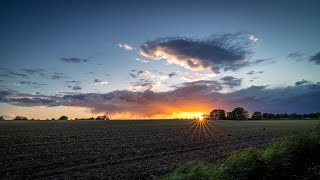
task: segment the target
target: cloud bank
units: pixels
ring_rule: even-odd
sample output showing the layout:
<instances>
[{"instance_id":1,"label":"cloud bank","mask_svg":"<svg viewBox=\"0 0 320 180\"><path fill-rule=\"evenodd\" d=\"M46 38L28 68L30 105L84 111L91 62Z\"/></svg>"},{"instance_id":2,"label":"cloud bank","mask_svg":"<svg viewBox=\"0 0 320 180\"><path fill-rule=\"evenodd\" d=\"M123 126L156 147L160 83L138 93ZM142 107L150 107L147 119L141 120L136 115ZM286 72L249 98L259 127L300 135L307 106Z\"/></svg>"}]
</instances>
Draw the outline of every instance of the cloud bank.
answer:
<instances>
[{"instance_id":1,"label":"cloud bank","mask_svg":"<svg viewBox=\"0 0 320 180\"><path fill-rule=\"evenodd\" d=\"M125 90L121 91L115 91L103 94L95 93L69 94L61 96L48 96L36 94L19 94L14 92L0 91L0 101L8 103L17 106L33 107L34 106L71 106L88 108L95 113L104 113L109 115L114 114L121 114L124 118L133 117L153 117L157 115L164 115L173 114L176 112L189 112L202 111L207 112L215 108L222 108L230 111L233 107L241 106L247 109L251 112L257 111L277 113L306 113L319 111L320 107L319 103L320 99L320 83L303 83L299 85L280 88L271 89L266 86L254 86L228 93L222 93L215 91L221 89L221 84L214 81L199 81L197 82L185 83L173 90L164 92L155 92L148 90L137 92ZM237 81L232 78L224 78L226 82L233 82L229 86L237 85ZM148 86L150 82L145 82L145 84L138 84L142 86Z\"/></svg>"}]
</instances>

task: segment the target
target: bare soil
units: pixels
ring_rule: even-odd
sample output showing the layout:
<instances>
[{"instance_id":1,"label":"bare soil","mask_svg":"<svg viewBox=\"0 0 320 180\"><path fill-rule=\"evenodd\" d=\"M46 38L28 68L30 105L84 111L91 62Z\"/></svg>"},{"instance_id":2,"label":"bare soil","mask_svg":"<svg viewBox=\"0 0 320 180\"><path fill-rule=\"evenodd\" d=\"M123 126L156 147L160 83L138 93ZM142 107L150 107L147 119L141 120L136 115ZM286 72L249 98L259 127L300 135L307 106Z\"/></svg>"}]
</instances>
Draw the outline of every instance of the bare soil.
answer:
<instances>
[{"instance_id":1,"label":"bare soil","mask_svg":"<svg viewBox=\"0 0 320 180\"><path fill-rule=\"evenodd\" d=\"M213 121L206 127L195 126L191 121L181 120L160 120L158 121L32 121L9 122L5 121L0 122L0 179L87 179L91 178L98 179L149 179L166 173L176 167L192 160L203 160L214 162L228 155L234 151L251 147L263 147L285 136L295 133L313 130L318 125L320 121L295 120L289 121Z\"/></svg>"}]
</instances>

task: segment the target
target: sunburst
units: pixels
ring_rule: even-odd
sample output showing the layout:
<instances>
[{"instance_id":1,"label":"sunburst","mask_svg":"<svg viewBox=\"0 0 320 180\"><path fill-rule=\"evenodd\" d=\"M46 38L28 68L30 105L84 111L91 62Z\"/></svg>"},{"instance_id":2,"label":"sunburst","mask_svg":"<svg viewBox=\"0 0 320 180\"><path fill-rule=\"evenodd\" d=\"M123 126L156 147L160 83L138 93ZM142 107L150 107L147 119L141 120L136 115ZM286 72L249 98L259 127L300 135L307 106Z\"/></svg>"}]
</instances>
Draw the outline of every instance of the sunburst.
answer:
<instances>
[{"instance_id":1,"label":"sunburst","mask_svg":"<svg viewBox=\"0 0 320 180\"><path fill-rule=\"evenodd\" d=\"M201 116L198 117L198 118L194 120L187 124L191 124L190 132L191 130L192 132L192 137L195 138L206 138L211 137L215 139L216 137L213 136L213 131L217 132L221 132L215 127L220 125L218 123L211 120L206 119Z\"/></svg>"}]
</instances>

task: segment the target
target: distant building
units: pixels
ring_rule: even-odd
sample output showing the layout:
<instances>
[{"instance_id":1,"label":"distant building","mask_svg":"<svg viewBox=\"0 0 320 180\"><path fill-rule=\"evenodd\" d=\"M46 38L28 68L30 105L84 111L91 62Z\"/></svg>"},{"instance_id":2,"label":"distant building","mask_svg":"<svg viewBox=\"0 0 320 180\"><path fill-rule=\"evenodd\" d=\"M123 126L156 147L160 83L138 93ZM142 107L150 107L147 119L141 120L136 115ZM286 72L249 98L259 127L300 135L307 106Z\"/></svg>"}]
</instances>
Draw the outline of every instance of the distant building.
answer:
<instances>
[{"instance_id":1,"label":"distant building","mask_svg":"<svg viewBox=\"0 0 320 180\"><path fill-rule=\"evenodd\" d=\"M98 120L110 120L107 116L103 115L104 116L99 116L95 119Z\"/></svg>"}]
</instances>

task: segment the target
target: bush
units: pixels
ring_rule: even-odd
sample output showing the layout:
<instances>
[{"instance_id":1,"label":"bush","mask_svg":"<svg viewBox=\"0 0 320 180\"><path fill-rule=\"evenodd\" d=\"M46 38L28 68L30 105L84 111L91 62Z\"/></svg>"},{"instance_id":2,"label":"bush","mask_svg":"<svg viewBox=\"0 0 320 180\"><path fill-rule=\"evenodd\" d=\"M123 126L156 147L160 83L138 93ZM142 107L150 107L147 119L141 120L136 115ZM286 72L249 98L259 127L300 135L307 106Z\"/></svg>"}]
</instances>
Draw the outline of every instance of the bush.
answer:
<instances>
[{"instance_id":1,"label":"bush","mask_svg":"<svg viewBox=\"0 0 320 180\"><path fill-rule=\"evenodd\" d=\"M315 132L298 134L298 135L291 136L263 150L252 148L242 151L238 151L229 156L228 158L215 165L208 163L199 161L185 164L174 171L162 177L161 179L219 179L223 180L240 179L320 179L320 131Z\"/></svg>"}]
</instances>

